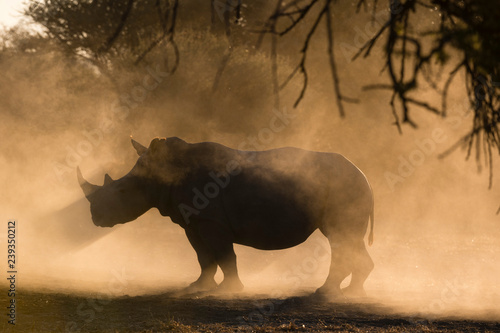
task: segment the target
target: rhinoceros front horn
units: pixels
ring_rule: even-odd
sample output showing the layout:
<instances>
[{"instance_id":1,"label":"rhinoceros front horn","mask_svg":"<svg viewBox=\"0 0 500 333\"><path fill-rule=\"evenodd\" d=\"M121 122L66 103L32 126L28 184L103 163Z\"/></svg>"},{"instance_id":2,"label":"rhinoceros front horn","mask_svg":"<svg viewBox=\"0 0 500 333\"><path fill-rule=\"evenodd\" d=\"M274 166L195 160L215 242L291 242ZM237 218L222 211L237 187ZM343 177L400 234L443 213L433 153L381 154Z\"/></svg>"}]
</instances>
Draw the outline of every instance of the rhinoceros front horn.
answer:
<instances>
[{"instance_id":1,"label":"rhinoceros front horn","mask_svg":"<svg viewBox=\"0 0 500 333\"><path fill-rule=\"evenodd\" d=\"M100 186L94 185L90 183L84 179L80 170L78 166L77 169L77 175L78 181L84 193L87 198L99 188L99 187Z\"/></svg>"},{"instance_id":2,"label":"rhinoceros front horn","mask_svg":"<svg viewBox=\"0 0 500 333\"><path fill-rule=\"evenodd\" d=\"M133 146L136 150L139 156L140 156L146 152L147 150L147 148L139 143L133 139L131 137L131 141Z\"/></svg>"}]
</instances>

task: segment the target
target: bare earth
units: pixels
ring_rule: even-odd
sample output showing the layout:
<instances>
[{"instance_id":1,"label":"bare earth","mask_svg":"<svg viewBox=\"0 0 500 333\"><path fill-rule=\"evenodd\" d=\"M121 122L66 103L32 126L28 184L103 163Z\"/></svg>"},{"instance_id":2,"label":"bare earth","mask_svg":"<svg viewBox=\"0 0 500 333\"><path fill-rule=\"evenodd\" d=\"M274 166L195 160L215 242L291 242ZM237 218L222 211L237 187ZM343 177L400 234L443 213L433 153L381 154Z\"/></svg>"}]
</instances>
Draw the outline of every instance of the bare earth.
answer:
<instances>
[{"instance_id":1,"label":"bare earth","mask_svg":"<svg viewBox=\"0 0 500 333\"><path fill-rule=\"evenodd\" d=\"M500 332L500 321L475 320L446 317L427 319L415 315L400 313L395 309L367 300L348 303L345 299L338 302L327 302L311 296L300 296L281 299L242 295L229 299L219 295L195 294L177 297L175 292L144 296L108 298L93 294L83 294L77 295L49 292L21 291L17 294L16 325L10 325L5 318L1 325L2 331L35 332L231 332L239 331L246 332L315 332L334 331L357 332ZM8 301L3 294L0 299L1 303L6 305Z\"/></svg>"}]
</instances>

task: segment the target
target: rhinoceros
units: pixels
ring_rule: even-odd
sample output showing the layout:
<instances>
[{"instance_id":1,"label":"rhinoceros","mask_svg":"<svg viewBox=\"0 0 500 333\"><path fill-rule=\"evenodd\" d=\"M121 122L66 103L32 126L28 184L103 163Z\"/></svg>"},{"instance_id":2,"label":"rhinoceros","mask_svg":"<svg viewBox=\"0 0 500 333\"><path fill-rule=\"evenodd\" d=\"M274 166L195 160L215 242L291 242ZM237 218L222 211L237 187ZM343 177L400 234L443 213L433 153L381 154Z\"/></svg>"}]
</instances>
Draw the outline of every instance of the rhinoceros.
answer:
<instances>
[{"instance_id":1,"label":"rhinoceros","mask_svg":"<svg viewBox=\"0 0 500 333\"><path fill-rule=\"evenodd\" d=\"M188 143L176 137L153 139L148 148L131 139L139 157L133 169L120 179L113 180L106 173L103 187L86 182L78 167L77 174L80 185L89 202L93 223L101 227L109 227L134 220L153 207L184 229L190 243L196 252L201 270L199 278L189 286L188 290L219 290L229 292L239 291L244 287L239 278L233 244L239 244L263 250L285 249L303 243L317 228L327 237L331 246L331 264L329 274L324 284L315 293L342 296L340 284L352 272L351 284L342 291L351 295L365 295L363 285L374 266L365 246L364 238L370 221L369 246L373 241L373 199L372 190L364 174L351 162L340 154L310 151L290 147L259 151L235 150L214 142ZM223 280L218 286L214 279L218 265L224 274Z\"/></svg>"}]
</instances>

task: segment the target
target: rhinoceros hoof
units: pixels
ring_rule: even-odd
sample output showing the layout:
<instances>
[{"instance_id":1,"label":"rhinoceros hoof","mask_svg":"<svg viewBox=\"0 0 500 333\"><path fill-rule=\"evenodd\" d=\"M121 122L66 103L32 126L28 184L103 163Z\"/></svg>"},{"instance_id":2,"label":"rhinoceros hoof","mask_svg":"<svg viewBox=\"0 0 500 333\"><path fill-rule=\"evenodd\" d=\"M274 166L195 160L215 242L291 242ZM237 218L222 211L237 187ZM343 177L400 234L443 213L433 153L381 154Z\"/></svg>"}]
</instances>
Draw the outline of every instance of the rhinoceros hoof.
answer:
<instances>
[{"instance_id":1,"label":"rhinoceros hoof","mask_svg":"<svg viewBox=\"0 0 500 333\"><path fill-rule=\"evenodd\" d=\"M229 279L224 279L217 288L216 292L225 293L232 293L241 291L245 288L244 287L240 280L235 279L227 280Z\"/></svg>"},{"instance_id":2,"label":"rhinoceros hoof","mask_svg":"<svg viewBox=\"0 0 500 333\"><path fill-rule=\"evenodd\" d=\"M333 288L324 286L322 287L317 289L315 293L314 292L314 296L320 300L327 301L332 301L336 302L341 301L345 301L345 297L341 291L340 288Z\"/></svg>"},{"instance_id":3,"label":"rhinoceros hoof","mask_svg":"<svg viewBox=\"0 0 500 333\"><path fill-rule=\"evenodd\" d=\"M187 287L185 291L190 293L202 291L212 291L217 289L217 283L212 279L198 279L198 280L192 283Z\"/></svg>"},{"instance_id":4,"label":"rhinoceros hoof","mask_svg":"<svg viewBox=\"0 0 500 333\"><path fill-rule=\"evenodd\" d=\"M367 297L365 290L362 288L357 288L350 286L347 287L342 289L342 293L345 294L343 295L349 298L363 298Z\"/></svg>"}]
</instances>

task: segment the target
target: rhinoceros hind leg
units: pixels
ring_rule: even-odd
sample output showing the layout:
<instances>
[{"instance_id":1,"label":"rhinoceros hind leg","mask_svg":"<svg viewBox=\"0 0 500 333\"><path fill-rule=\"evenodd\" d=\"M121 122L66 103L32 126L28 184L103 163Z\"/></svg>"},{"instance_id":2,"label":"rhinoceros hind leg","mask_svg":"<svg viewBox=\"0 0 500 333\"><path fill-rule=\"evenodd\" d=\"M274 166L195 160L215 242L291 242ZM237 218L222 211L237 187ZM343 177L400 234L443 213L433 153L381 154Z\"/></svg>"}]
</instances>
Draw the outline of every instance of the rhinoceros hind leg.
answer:
<instances>
[{"instance_id":1,"label":"rhinoceros hind leg","mask_svg":"<svg viewBox=\"0 0 500 333\"><path fill-rule=\"evenodd\" d=\"M341 282L351 273L351 262L349 256L352 248L348 242L342 241L328 237L331 245L331 262L329 274L323 286L318 289L315 293L324 295L330 298L342 298L343 296L340 287Z\"/></svg>"},{"instance_id":2,"label":"rhinoceros hind leg","mask_svg":"<svg viewBox=\"0 0 500 333\"><path fill-rule=\"evenodd\" d=\"M366 248L364 241L360 239L356 244L354 248L352 259L353 259L353 268L351 281L349 286L343 289L344 295L350 297L366 297L366 293L363 286L368 276L374 268L374 264Z\"/></svg>"}]
</instances>

